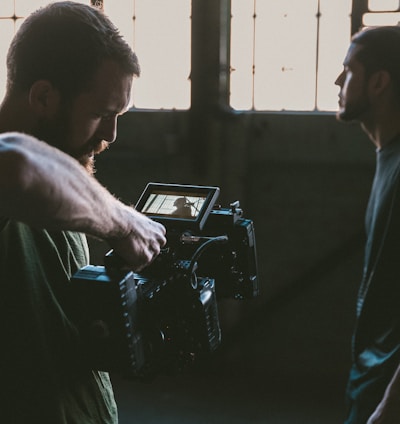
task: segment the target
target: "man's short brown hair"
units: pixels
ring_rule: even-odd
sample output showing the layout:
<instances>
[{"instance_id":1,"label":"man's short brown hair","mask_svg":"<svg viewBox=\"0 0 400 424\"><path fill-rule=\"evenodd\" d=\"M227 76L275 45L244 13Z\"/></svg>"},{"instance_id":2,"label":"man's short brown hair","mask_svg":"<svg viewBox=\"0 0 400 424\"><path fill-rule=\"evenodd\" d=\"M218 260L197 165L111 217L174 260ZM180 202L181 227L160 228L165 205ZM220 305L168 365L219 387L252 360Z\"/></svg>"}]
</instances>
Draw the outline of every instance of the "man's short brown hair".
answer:
<instances>
[{"instance_id":1,"label":"man's short brown hair","mask_svg":"<svg viewBox=\"0 0 400 424\"><path fill-rule=\"evenodd\" d=\"M91 6L69 1L65 1L51 4L38 10L30 15L23 23L14 38L10 46L7 57L7 88L9 92L17 90L21 91L28 90L34 82L42 79L50 81L60 92L65 98L70 98L90 87L90 82L101 64L106 60L112 60L118 63L124 71L133 76L139 76L140 69L136 55L120 34L118 30L100 9Z\"/></svg>"}]
</instances>

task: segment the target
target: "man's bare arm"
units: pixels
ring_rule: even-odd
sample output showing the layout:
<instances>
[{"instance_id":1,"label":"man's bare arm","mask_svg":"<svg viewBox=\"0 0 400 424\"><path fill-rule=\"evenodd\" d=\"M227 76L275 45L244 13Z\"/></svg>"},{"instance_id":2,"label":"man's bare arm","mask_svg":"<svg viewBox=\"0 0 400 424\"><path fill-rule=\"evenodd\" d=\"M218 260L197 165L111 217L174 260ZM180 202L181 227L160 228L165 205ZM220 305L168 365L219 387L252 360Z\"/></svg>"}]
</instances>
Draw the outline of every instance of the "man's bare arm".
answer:
<instances>
[{"instance_id":1,"label":"man's bare arm","mask_svg":"<svg viewBox=\"0 0 400 424\"><path fill-rule=\"evenodd\" d=\"M9 133L0 135L0 216L18 220L34 226L50 229L79 231L103 239L135 270L139 270L153 260L165 243L165 230L163 226L149 219L132 208L122 203L110 193L73 158L54 148L29 136L18 133Z\"/></svg>"}]
</instances>

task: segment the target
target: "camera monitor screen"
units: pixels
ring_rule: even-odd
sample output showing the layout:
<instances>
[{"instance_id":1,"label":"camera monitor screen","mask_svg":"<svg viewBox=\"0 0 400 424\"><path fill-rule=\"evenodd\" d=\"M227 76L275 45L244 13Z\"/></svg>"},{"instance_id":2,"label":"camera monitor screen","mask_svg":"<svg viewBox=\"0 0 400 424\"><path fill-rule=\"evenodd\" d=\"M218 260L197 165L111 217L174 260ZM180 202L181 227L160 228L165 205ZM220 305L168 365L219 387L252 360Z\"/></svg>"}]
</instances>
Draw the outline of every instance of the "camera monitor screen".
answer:
<instances>
[{"instance_id":1,"label":"camera monitor screen","mask_svg":"<svg viewBox=\"0 0 400 424\"><path fill-rule=\"evenodd\" d=\"M136 206L137 210L157 221L162 223L168 227L172 225L180 228L201 230L219 194L219 187L167 184L149 183L140 198Z\"/></svg>"}]
</instances>

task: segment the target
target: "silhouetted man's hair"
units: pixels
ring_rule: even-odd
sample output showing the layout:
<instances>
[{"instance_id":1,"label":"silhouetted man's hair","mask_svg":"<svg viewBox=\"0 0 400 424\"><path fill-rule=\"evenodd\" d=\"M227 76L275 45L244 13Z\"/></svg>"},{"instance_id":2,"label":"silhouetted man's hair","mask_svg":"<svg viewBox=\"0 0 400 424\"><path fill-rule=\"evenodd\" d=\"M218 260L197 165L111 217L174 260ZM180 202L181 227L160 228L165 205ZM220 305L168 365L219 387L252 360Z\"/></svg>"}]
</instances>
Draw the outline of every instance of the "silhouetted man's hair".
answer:
<instances>
[{"instance_id":1,"label":"silhouetted man's hair","mask_svg":"<svg viewBox=\"0 0 400 424\"><path fill-rule=\"evenodd\" d=\"M356 55L357 60L365 66L366 74L370 75L374 72L380 70L386 70L391 76L394 86L396 94L400 102L400 26L384 26L380 27L375 27L363 30L355 34L352 39L352 43L363 46Z\"/></svg>"},{"instance_id":2,"label":"silhouetted man's hair","mask_svg":"<svg viewBox=\"0 0 400 424\"><path fill-rule=\"evenodd\" d=\"M112 60L118 63L125 72L134 76L139 76L140 70L136 55L120 34L118 30L102 11L92 6L66 1L49 5L36 11L25 20L11 43L7 57L7 89L11 92L17 90L28 90L35 81L42 80L49 80L61 93L65 97L70 98L90 87L90 82L101 64L106 60Z\"/></svg>"}]
</instances>

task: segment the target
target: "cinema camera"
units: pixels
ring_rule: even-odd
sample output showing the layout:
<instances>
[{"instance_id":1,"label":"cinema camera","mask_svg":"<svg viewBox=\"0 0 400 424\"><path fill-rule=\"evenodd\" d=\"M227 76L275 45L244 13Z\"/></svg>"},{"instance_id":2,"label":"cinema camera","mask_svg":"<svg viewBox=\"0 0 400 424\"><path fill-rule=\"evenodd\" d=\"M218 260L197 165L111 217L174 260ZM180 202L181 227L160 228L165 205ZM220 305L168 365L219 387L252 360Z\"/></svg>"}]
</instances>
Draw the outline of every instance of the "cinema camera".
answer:
<instances>
[{"instance_id":1,"label":"cinema camera","mask_svg":"<svg viewBox=\"0 0 400 424\"><path fill-rule=\"evenodd\" d=\"M253 221L244 218L238 202L233 203L226 209L214 205L220 192L218 187L149 183L136 205L136 209L166 226L168 243L155 261L139 274L126 270L122 262L111 251L105 257L104 267L89 265L79 270L71 279L71 287L74 300L73 318L82 336L83 349L92 368L121 373L134 378L145 378L183 369L197 358L215 351L221 343L221 331L219 322L217 300L224 298L246 299L258 296L256 247Z\"/></svg>"}]
</instances>

